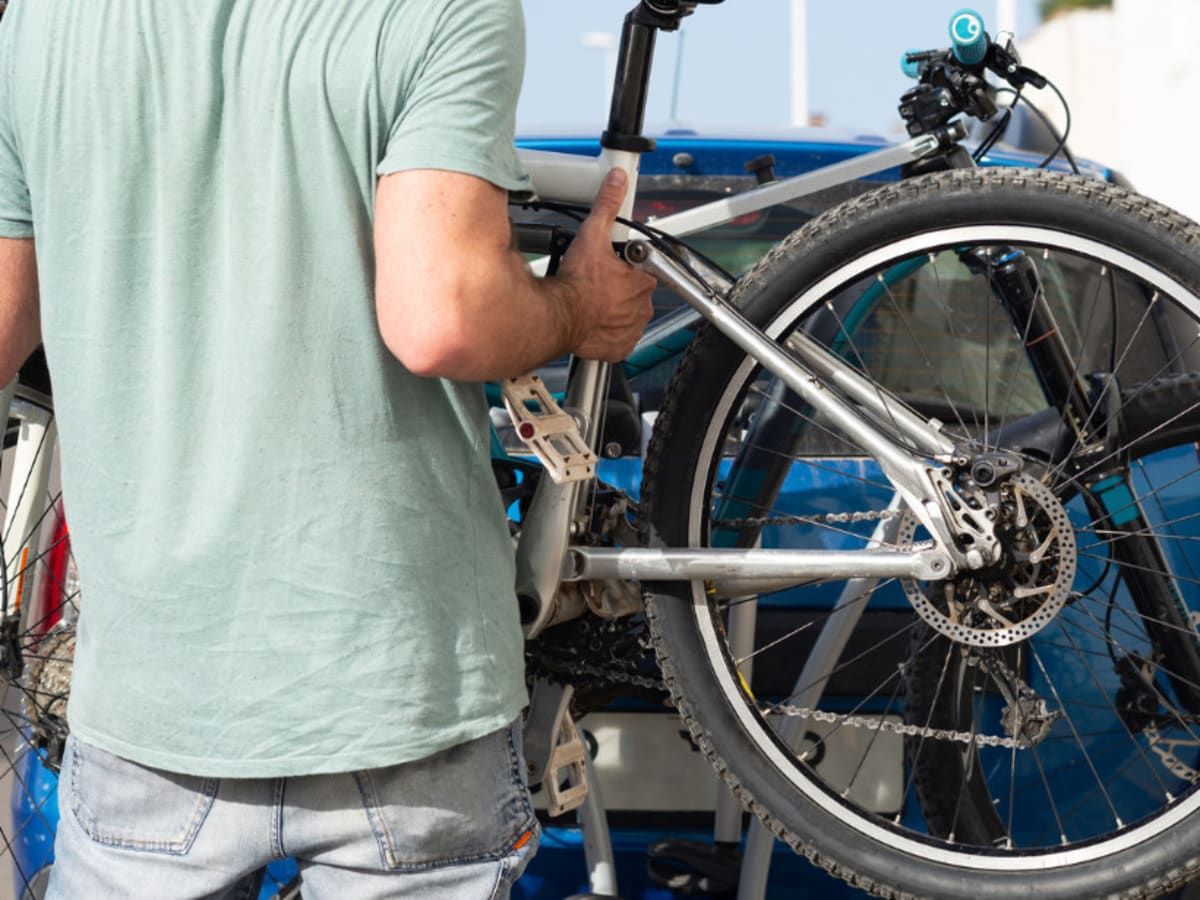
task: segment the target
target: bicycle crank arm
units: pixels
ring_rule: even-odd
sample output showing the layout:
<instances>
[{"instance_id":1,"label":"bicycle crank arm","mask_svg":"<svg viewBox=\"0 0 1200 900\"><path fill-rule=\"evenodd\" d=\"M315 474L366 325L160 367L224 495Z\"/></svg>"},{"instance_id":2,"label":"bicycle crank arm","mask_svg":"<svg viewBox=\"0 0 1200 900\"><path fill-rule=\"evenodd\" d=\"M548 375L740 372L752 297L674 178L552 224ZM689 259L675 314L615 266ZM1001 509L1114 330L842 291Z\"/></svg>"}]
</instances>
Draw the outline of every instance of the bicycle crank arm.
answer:
<instances>
[{"instance_id":1,"label":"bicycle crank arm","mask_svg":"<svg viewBox=\"0 0 1200 900\"><path fill-rule=\"evenodd\" d=\"M631 548L620 549L572 547L569 554L570 571L565 581L632 579L642 581L710 581L718 597L733 597L779 590L803 584L858 578L912 578L924 581L942 580L952 574L954 568L947 553L934 549L911 551L863 550L855 551L722 549L702 548L663 549Z\"/></svg>"}]
</instances>

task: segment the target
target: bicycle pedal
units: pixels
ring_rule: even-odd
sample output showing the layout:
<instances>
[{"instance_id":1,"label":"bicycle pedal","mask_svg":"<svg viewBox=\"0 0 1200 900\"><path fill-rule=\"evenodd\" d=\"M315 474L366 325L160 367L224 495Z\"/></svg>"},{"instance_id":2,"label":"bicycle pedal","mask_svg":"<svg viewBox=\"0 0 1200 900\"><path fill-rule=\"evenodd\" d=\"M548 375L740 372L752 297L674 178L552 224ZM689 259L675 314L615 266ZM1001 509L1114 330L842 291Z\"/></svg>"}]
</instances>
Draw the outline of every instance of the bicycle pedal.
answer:
<instances>
[{"instance_id":1,"label":"bicycle pedal","mask_svg":"<svg viewBox=\"0 0 1200 900\"><path fill-rule=\"evenodd\" d=\"M543 785L547 791L547 812L552 818L581 806L586 798L588 790L585 763L586 747L571 717L567 713L559 724L555 741L546 770Z\"/></svg>"},{"instance_id":2,"label":"bicycle pedal","mask_svg":"<svg viewBox=\"0 0 1200 900\"><path fill-rule=\"evenodd\" d=\"M517 435L543 465L554 482L561 484L593 478L596 457L583 438L574 419L559 406L538 375L527 375L519 378L507 379L502 383L502 394Z\"/></svg>"}]
</instances>

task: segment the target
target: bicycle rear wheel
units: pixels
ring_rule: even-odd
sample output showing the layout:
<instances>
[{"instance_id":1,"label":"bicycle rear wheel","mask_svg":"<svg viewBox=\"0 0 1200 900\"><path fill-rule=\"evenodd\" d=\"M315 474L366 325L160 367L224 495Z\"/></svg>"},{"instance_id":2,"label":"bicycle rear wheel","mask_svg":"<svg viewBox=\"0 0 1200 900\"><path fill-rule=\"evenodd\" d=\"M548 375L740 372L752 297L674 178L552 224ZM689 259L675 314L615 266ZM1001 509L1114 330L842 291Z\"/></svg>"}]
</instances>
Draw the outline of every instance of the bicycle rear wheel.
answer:
<instances>
[{"instance_id":1,"label":"bicycle rear wheel","mask_svg":"<svg viewBox=\"0 0 1200 900\"><path fill-rule=\"evenodd\" d=\"M0 537L4 566L0 595L0 668L4 670L6 689L0 722L0 786L10 800L0 818L0 857L6 857L12 873L13 897L39 899L45 892L58 816L56 794L58 765L67 733L66 715L78 609L78 586L53 462L57 445L53 408L46 383L37 385L43 390L19 385L9 410L0 475L0 495L3 499L3 527Z\"/></svg>"},{"instance_id":2,"label":"bicycle rear wheel","mask_svg":"<svg viewBox=\"0 0 1200 900\"><path fill-rule=\"evenodd\" d=\"M1200 660L1195 611L1200 611L1200 459L1200 264L1200 228L1165 208L1107 185L1048 172L953 172L899 183L841 206L795 233L742 280L735 299L744 314L781 344L797 333L809 336L926 418L935 418L975 464L955 474L956 497L993 507L1004 552L1000 563L947 582L855 580L809 584L751 597L720 596L704 583L650 585L649 614L663 674L694 737L728 782L776 834L833 872L881 896L1153 896L1200 870ZM910 547L928 538L870 455L711 329L694 343L661 409L647 463L642 508L649 543L676 546L824 548Z\"/></svg>"}]
</instances>

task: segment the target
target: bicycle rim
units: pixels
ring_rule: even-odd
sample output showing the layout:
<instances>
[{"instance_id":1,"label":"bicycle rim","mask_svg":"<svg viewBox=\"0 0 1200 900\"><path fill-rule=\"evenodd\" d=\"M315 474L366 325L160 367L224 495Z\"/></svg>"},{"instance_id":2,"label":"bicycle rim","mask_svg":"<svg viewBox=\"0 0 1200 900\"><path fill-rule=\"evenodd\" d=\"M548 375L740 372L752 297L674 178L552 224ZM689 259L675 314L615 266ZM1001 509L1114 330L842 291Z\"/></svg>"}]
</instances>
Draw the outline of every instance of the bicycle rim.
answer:
<instances>
[{"instance_id":1,"label":"bicycle rim","mask_svg":"<svg viewBox=\"0 0 1200 900\"><path fill-rule=\"evenodd\" d=\"M19 387L9 412L0 485L3 490L3 615L0 622L7 689L0 723L0 776L10 802L0 816L0 854L8 858L16 898L38 898L45 894L57 821L57 771L66 734L66 715L78 606L78 588L54 467L56 444L53 411L49 396Z\"/></svg>"}]
</instances>

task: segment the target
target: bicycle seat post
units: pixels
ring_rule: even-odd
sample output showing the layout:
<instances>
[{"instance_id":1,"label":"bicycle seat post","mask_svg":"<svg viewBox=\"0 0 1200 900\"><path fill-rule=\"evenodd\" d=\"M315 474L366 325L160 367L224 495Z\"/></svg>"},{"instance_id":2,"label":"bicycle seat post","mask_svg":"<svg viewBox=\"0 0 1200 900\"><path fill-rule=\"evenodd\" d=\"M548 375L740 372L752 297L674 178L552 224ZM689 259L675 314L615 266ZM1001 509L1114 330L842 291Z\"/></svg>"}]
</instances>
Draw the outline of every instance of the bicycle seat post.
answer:
<instances>
[{"instance_id":1,"label":"bicycle seat post","mask_svg":"<svg viewBox=\"0 0 1200 900\"><path fill-rule=\"evenodd\" d=\"M688 0L641 0L637 6L627 14L623 24L608 124L601 137L601 145L608 149L639 153L653 151L655 142L642 135L646 105L657 31L674 31L679 28L681 20L692 12L695 3Z\"/></svg>"}]
</instances>

